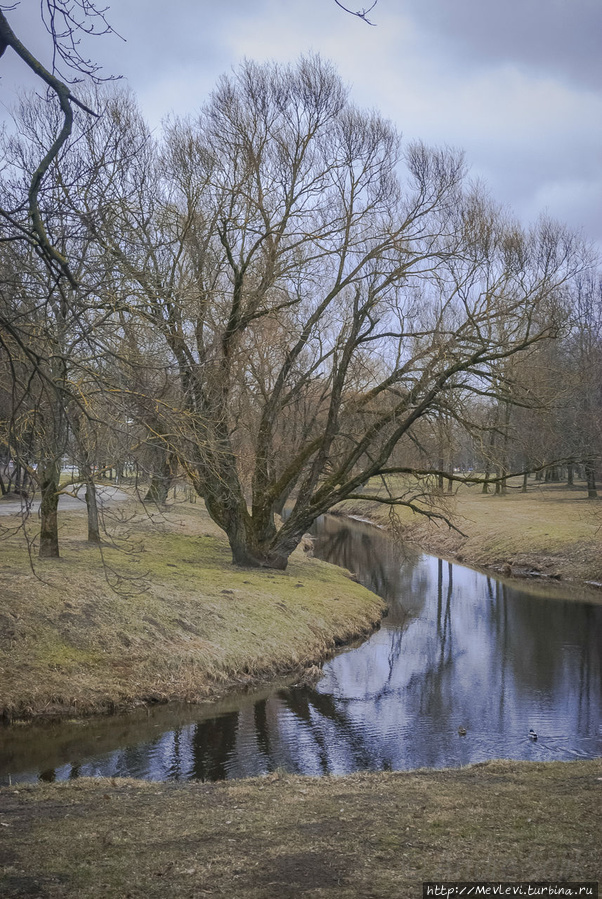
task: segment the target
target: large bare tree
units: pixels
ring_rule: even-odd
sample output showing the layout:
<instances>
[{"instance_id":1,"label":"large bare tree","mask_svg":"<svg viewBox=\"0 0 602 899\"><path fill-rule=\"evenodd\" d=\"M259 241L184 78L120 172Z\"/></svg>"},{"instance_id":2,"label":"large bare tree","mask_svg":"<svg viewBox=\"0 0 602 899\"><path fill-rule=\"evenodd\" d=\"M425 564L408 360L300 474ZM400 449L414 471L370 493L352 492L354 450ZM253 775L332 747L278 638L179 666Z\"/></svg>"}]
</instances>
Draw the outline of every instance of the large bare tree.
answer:
<instances>
[{"instance_id":1,"label":"large bare tree","mask_svg":"<svg viewBox=\"0 0 602 899\"><path fill-rule=\"evenodd\" d=\"M467 396L492 397L499 393L501 363L558 331L563 286L583 264L578 242L562 228L544 221L527 233L505 220L478 191L465 186L461 156L415 144L402 152L399 136L386 120L353 107L336 72L319 58L309 57L290 67L245 63L235 75L223 78L197 120L172 122L160 147L156 147L128 98L109 102L110 116L88 133L87 150L96 173L85 219L103 251L120 270L127 317L140 317L163 337L180 384L179 410L172 406L170 428L181 464L216 522L227 532L235 563L281 568L315 518L346 498L362 496L362 484L376 474L415 472L415 466L391 456L402 441L418 440L423 425L465 414ZM291 497L285 521L276 518L284 496ZM394 495L386 501L416 506L408 496Z\"/></svg>"}]
</instances>

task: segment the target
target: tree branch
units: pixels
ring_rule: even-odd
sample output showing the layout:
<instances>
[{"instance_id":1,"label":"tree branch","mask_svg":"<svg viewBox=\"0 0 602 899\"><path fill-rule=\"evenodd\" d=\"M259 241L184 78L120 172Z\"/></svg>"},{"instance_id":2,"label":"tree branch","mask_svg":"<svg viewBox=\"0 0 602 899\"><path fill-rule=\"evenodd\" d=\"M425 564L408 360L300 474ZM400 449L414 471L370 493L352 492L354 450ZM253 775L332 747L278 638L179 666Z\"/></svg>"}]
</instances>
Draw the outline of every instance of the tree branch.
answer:
<instances>
[{"instance_id":1,"label":"tree branch","mask_svg":"<svg viewBox=\"0 0 602 899\"><path fill-rule=\"evenodd\" d=\"M43 223L38 203L39 190L44 176L71 134L73 122L72 102L91 115L97 115L72 95L68 87L41 64L21 42L13 32L2 10L0 10L0 56L9 45L35 74L55 92L59 101L63 115L63 125L59 134L33 174L28 191L29 214L32 224L32 229L38 250L52 269L55 265L75 289L77 284L66 259L50 242Z\"/></svg>"},{"instance_id":2,"label":"tree branch","mask_svg":"<svg viewBox=\"0 0 602 899\"><path fill-rule=\"evenodd\" d=\"M346 12L350 14L363 20L367 25L375 26L375 23L370 21L367 17L370 12L374 9L377 4L378 0L375 0L369 8L360 10L354 11L348 8L339 0L335 0L335 3L342 9Z\"/></svg>"}]
</instances>

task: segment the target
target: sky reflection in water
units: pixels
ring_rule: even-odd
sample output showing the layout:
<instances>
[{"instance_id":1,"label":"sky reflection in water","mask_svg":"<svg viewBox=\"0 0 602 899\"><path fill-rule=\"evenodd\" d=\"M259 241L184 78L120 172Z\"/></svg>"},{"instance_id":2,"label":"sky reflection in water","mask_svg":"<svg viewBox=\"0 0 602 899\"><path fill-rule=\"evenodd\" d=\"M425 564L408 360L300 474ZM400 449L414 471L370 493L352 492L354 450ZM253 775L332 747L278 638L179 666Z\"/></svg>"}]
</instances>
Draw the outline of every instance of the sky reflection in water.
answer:
<instances>
[{"instance_id":1,"label":"sky reflection in water","mask_svg":"<svg viewBox=\"0 0 602 899\"><path fill-rule=\"evenodd\" d=\"M300 687L263 691L258 699L248 695L215 707L155 710L146 720L136 716L75 726L33 727L14 740L6 729L0 755L0 783L41 779L64 779L80 776L125 776L158 779L222 779L264 774L279 768L310 775L343 774L359 770L390 770L461 765L493 758L548 760L602 755L602 605L536 597L475 572L394 544L373 527L329 518L320 523L319 555L353 570L364 584L385 597L391 609L380 630L360 646L343 652L324 666L324 675L316 688ZM536 743L528 738L531 727L539 734Z\"/></svg>"}]
</instances>

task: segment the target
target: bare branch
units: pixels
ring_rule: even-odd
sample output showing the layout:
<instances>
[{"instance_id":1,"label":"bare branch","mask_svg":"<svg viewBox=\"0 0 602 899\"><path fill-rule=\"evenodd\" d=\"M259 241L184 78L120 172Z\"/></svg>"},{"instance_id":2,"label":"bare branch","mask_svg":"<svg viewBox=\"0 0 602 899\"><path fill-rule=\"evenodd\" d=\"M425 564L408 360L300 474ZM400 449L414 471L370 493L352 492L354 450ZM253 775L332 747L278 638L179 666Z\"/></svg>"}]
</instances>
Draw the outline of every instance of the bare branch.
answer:
<instances>
[{"instance_id":1,"label":"bare branch","mask_svg":"<svg viewBox=\"0 0 602 899\"><path fill-rule=\"evenodd\" d=\"M366 9L363 9L355 11L347 7L339 0L335 0L335 3L346 12L361 19L369 25L375 26L375 23L370 21L367 17L370 12L374 9L377 4L378 0L374 0L371 6Z\"/></svg>"}]
</instances>

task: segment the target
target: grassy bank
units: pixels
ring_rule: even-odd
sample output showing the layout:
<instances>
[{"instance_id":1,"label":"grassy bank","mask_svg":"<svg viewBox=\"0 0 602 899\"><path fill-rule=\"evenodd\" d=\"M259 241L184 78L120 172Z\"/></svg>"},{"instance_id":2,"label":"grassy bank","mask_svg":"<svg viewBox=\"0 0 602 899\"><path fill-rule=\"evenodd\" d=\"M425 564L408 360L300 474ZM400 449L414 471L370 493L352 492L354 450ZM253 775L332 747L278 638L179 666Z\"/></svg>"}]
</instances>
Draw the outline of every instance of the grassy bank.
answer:
<instances>
[{"instance_id":1,"label":"grassy bank","mask_svg":"<svg viewBox=\"0 0 602 899\"><path fill-rule=\"evenodd\" d=\"M59 714L76 715L107 711L145 701L194 700L217 695L233 687L254 683L281 673L302 671L324 659L340 644L375 628L384 609L381 600L354 582L341 569L308 558L298 550L285 573L237 569L231 565L229 548L223 534L212 523L201 505L183 504L152 520L144 513L132 520L130 511L114 528L119 538L116 547L104 546L104 566L98 551L85 542L85 516L78 512L61 514L61 559L31 566L21 534L3 536L0 558L0 711L9 718ZM3 515L0 524L7 530L18 521ZM107 577L117 586L119 593L109 587Z\"/></svg>"},{"instance_id":2,"label":"grassy bank","mask_svg":"<svg viewBox=\"0 0 602 899\"><path fill-rule=\"evenodd\" d=\"M247 899L298 897L420 897L423 880L563 881L596 880L602 869L601 760L560 763L491 762L462 769L354 775L343 778L311 779L285 775L220 784L163 784L128 781L83 781L0 790L0 862L0 896L77 897L81 899L226 896Z\"/></svg>"},{"instance_id":3,"label":"grassy bank","mask_svg":"<svg viewBox=\"0 0 602 899\"><path fill-rule=\"evenodd\" d=\"M441 496L441 508L462 533L449 529L445 524L432 522L406 508L397 507L395 515L400 534L430 552L511 576L536 576L579 582L602 582L602 500L587 499L583 488L569 488L563 485L545 485L540 487L530 481L528 493L521 493L519 479L511 481L507 496L483 495L480 488L461 486L455 494ZM355 501L341 504L340 511L365 517L388 527L392 526L388 506ZM380 488L370 485L377 494Z\"/></svg>"}]
</instances>

